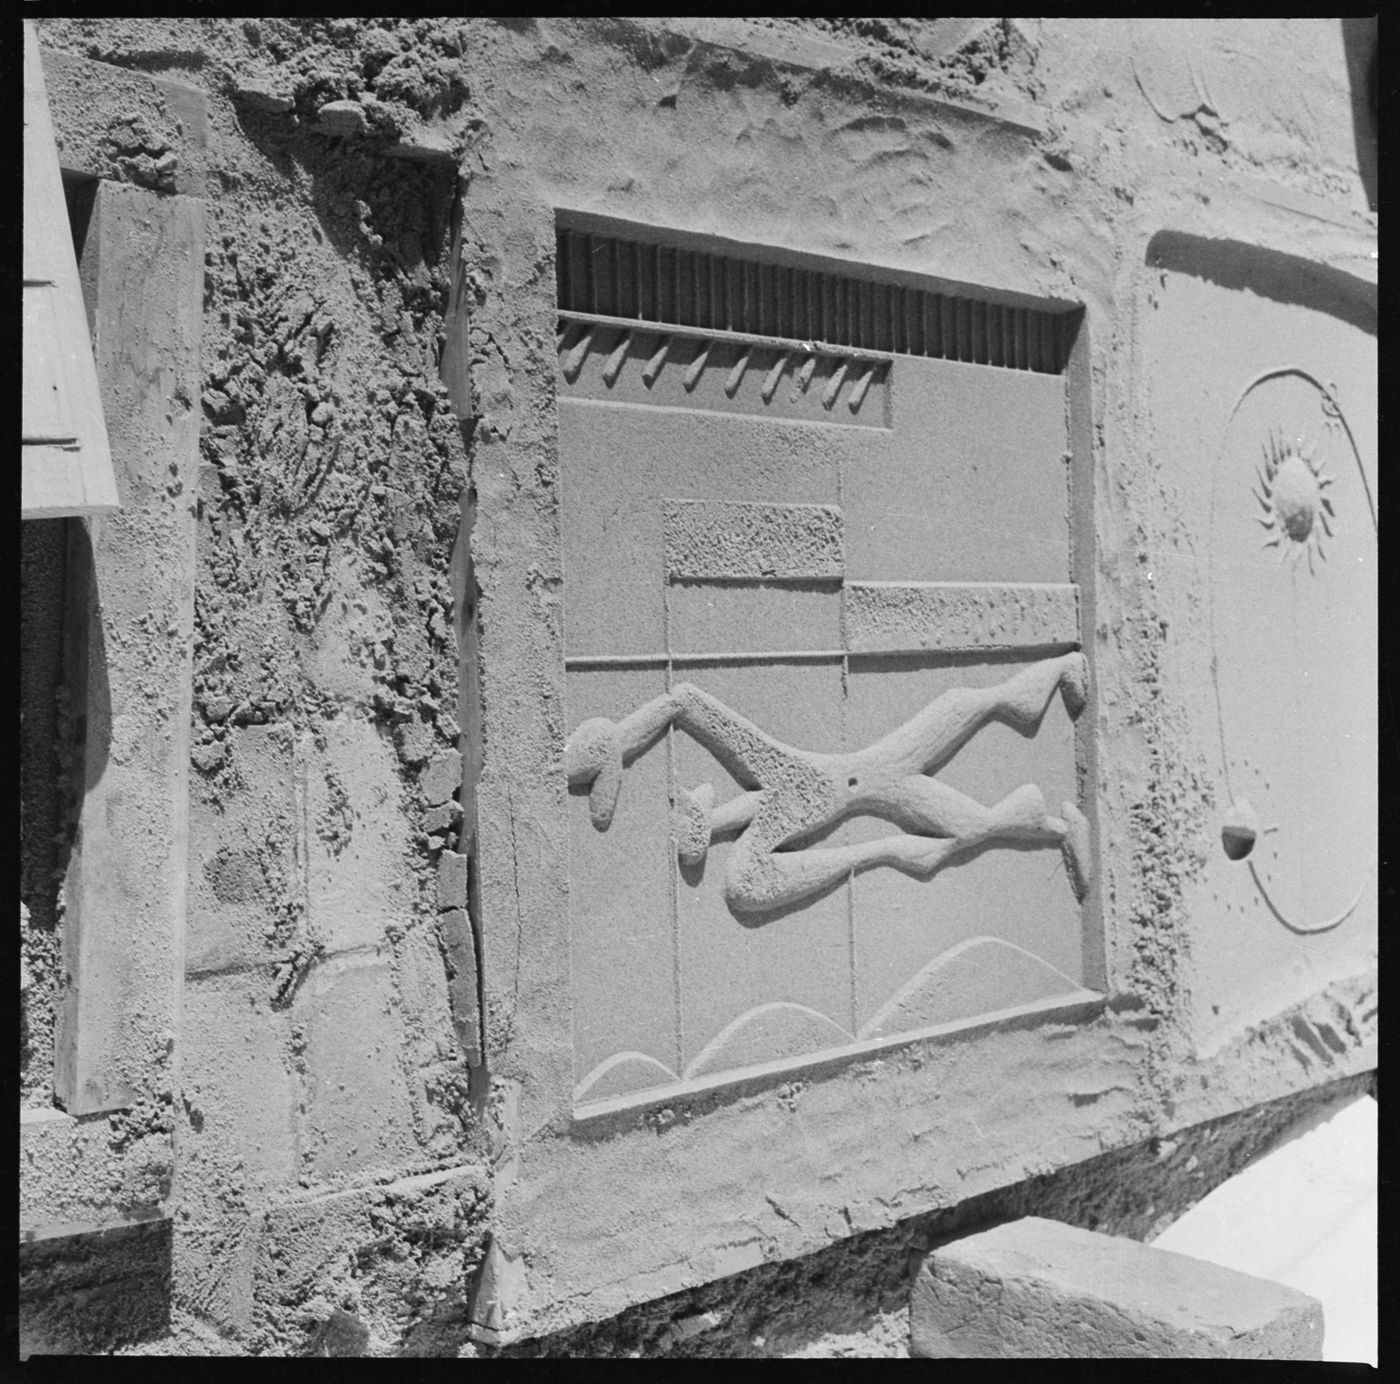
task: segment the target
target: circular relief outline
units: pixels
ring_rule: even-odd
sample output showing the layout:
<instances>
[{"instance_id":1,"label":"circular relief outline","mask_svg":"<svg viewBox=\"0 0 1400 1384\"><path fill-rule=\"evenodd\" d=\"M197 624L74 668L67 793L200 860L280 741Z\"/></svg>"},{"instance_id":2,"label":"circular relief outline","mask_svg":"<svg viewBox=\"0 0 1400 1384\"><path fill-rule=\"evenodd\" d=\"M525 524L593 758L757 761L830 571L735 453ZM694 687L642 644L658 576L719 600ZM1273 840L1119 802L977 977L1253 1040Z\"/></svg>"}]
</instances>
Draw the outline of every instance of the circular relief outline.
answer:
<instances>
[{"instance_id":1,"label":"circular relief outline","mask_svg":"<svg viewBox=\"0 0 1400 1384\"><path fill-rule=\"evenodd\" d=\"M1311 385L1320 394L1322 411L1340 424L1351 450L1361 482L1374 529L1378 529L1375 502L1355 438L1336 398L1336 386L1328 387L1306 370L1295 366L1277 366L1259 373L1244 386L1225 419L1212 475L1218 479L1229 429L1237 413L1251 393L1264 384L1276 379L1296 377ZM1297 935L1314 935L1335 929L1358 907L1376 869L1377 856L1373 854L1356 894L1346 906L1332 918L1314 925L1302 925L1290 922L1269 894L1254 861L1248 861L1248 868L1260 896L1279 923ZM1213 580L1209 585L1211 652L1210 668L1215 697L1220 738L1222 771L1229 791L1228 755L1225 740L1225 725L1218 672L1215 612L1215 588ZM1215 551L1214 537L1216 506L1211 504L1210 550L1213 567Z\"/></svg>"}]
</instances>

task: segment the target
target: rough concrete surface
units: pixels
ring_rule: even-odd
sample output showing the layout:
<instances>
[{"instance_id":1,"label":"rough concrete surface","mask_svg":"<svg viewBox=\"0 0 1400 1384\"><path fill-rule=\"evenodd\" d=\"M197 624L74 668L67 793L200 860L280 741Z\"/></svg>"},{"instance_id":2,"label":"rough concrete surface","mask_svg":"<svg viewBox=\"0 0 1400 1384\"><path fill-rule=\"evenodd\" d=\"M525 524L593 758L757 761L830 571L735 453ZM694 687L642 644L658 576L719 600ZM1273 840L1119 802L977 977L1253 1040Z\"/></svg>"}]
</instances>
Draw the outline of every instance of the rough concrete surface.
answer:
<instances>
[{"instance_id":1,"label":"rough concrete surface","mask_svg":"<svg viewBox=\"0 0 1400 1384\"><path fill-rule=\"evenodd\" d=\"M1201 477L1177 423L1183 400L1145 386L1190 335L1150 326L1153 313L1209 314L1253 295L1232 369L1255 370L1284 281L1289 329L1364 372L1374 341L1374 123L1364 92L1370 32L1347 21L372 19L41 18L64 168L152 198L198 200L205 220L197 473L161 505L193 507L187 901L169 1108L119 1111L110 1133L125 1158L149 1124L174 1142L163 1269L115 1260L62 1284L46 1267L89 1248L57 1237L33 1247L34 1350L337 1355L865 1355L905 1353L912 1267L934 1235L1033 1213L1140 1239L1183 1211L1277 1130L1375 1068L1374 897L1322 938L1286 934L1254 894L1214 906L1224 795L1217 725L1202 708ZM998 722L957 752L951 786L986 805L1029 783L1083 811L1091 879L1073 888L1058 843L987 847L945 872L932 924L922 883L885 864L856 877L874 926L858 950L840 890L750 927L722 903L724 838L702 884L684 879L669 832L681 795L726 772L678 729L621 769L617 829L564 774L565 742L588 717L618 720L689 681L786 744L827 755L867 746L952 688L988 688L1079 643L1088 663L1087 702L1076 718L1056 703L1035 735ZM556 302L556 215L599 230L639 225L738 259L751 254L1065 317L1068 365L1048 374L904 357L874 373L825 348L766 405L759 394L779 358L679 345L650 394L641 376L660 348L605 326L574 384ZM618 1052L680 1072L729 1021L806 986L798 1002L849 1034L947 948L997 930L1070 981L1068 1009L997 1011L995 966L941 988L961 1017L945 1030L837 1059L820 1026L758 1034L762 1071L648 1099L645 1080L577 1119L578 1081ZM24 1100L46 1107L64 911L51 873L62 861L63 675L40 650L60 571L37 528L24 549ZM761 524L692 580L666 566L665 501L763 505L810 518L791 570L759 552L758 607L737 616ZM963 611L973 650L867 627L900 645L843 658L842 580L944 590L896 606ZM1276 532L1290 541L1322 503L1283 450L1267 466ZM125 1274L164 1298L138 1321L64 1327ZM1358 441L1350 475L1375 487L1364 391L1337 392ZM1218 269L1197 241L1261 247L1286 259ZM1230 967L1258 943L1271 960L1232 1005ZM660 485L666 466L705 452L710 471L689 488ZM128 600L157 541L150 531L121 570ZM671 658L739 655L669 680ZM123 753L145 743L134 706L114 740ZM822 845L868 845L868 819ZM122 626L129 662L156 635ZM758 656L827 650L828 663Z\"/></svg>"},{"instance_id":2,"label":"rough concrete surface","mask_svg":"<svg viewBox=\"0 0 1400 1384\"><path fill-rule=\"evenodd\" d=\"M1321 1359L1323 1323L1321 1303L1296 1290L1205 1261L1036 1217L1026 1217L941 1244L927 1255L911 1295L911 1344L914 1354L935 1358L1194 1358Z\"/></svg>"}]
</instances>

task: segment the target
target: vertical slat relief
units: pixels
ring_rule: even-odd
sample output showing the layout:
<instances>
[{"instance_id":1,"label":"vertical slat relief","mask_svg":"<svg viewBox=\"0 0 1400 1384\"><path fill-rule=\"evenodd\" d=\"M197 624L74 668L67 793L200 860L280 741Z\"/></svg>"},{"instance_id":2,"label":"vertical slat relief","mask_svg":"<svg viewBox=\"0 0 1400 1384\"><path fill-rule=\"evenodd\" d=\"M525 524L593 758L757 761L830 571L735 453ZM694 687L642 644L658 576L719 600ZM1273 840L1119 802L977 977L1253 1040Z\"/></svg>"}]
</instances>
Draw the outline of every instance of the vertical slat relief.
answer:
<instances>
[{"instance_id":1,"label":"vertical slat relief","mask_svg":"<svg viewBox=\"0 0 1400 1384\"><path fill-rule=\"evenodd\" d=\"M691 270L692 306L689 324L697 326L706 326L705 267L705 255L698 250L691 254Z\"/></svg>"},{"instance_id":2,"label":"vertical slat relief","mask_svg":"<svg viewBox=\"0 0 1400 1384\"><path fill-rule=\"evenodd\" d=\"M1066 314L935 292L909 285L770 262L596 234L567 226L556 228L556 289L561 313L587 313L651 323L819 343L853 352L878 351L1053 373L1063 369L1070 335ZM611 351L612 334L578 332L561 322L561 349L575 370L592 351ZM855 361L840 392L863 396L877 381L864 363ZM632 336L632 349L653 351L650 334ZM792 361L799 382L810 351ZM754 356L745 368L770 370ZM721 352L732 369L739 353ZM608 372L615 377L623 364L618 361Z\"/></svg>"},{"instance_id":3,"label":"vertical slat relief","mask_svg":"<svg viewBox=\"0 0 1400 1384\"><path fill-rule=\"evenodd\" d=\"M594 237L594 267L597 301L596 311L610 316L615 307L614 282L612 272L612 243L608 238Z\"/></svg>"},{"instance_id":4,"label":"vertical slat relief","mask_svg":"<svg viewBox=\"0 0 1400 1384\"><path fill-rule=\"evenodd\" d=\"M693 304L690 325L705 327L709 326L708 313L708 272L707 256L704 252L697 250L692 254L692 286Z\"/></svg>"},{"instance_id":5,"label":"vertical slat relief","mask_svg":"<svg viewBox=\"0 0 1400 1384\"><path fill-rule=\"evenodd\" d=\"M588 237L578 232L572 232L570 238L570 279L572 294L571 306L574 311L586 312L591 310L589 299Z\"/></svg>"}]
</instances>

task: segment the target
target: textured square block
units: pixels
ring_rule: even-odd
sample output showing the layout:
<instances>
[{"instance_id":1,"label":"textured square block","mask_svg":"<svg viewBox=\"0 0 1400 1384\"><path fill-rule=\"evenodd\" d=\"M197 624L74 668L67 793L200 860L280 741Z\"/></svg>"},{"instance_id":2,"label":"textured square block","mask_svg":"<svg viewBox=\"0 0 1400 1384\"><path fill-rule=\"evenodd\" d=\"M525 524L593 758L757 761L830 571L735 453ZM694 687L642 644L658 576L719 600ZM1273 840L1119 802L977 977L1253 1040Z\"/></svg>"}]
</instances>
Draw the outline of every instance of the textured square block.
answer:
<instances>
[{"instance_id":1,"label":"textured square block","mask_svg":"<svg viewBox=\"0 0 1400 1384\"><path fill-rule=\"evenodd\" d=\"M1183 1255L1035 1217L1029 1217L955 1240L929 1252L916 1277L911 1297L911 1349L915 1355L933 1358L1190 1358L1321 1359L1323 1324L1321 1303L1291 1288Z\"/></svg>"}]
</instances>

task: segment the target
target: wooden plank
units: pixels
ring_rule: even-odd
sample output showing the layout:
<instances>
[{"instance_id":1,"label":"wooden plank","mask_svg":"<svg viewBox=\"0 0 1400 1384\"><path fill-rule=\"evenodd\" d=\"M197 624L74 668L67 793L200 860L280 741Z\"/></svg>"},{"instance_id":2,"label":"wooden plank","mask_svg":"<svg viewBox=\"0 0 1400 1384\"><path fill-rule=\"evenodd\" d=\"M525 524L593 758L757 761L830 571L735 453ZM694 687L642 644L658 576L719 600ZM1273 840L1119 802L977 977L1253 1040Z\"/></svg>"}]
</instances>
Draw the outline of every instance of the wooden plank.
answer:
<instances>
[{"instance_id":1,"label":"wooden plank","mask_svg":"<svg viewBox=\"0 0 1400 1384\"><path fill-rule=\"evenodd\" d=\"M185 912L194 565L193 498L196 492L204 208L197 199L159 195L107 182L97 190L84 251L83 273L94 301L96 367L110 424L113 456L127 504L119 514L70 526L68 667L86 690L86 792L65 886L64 963L69 981L57 1019L55 1089L70 1115L115 1110L169 1085L168 1062L177 1030Z\"/></svg>"},{"instance_id":2,"label":"wooden plank","mask_svg":"<svg viewBox=\"0 0 1400 1384\"><path fill-rule=\"evenodd\" d=\"M25 282L23 297L22 440L27 445L75 446L79 442L61 355L55 348L59 340L57 291L55 284Z\"/></svg>"},{"instance_id":3,"label":"wooden plank","mask_svg":"<svg viewBox=\"0 0 1400 1384\"><path fill-rule=\"evenodd\" d=\"M118 508L119 501L99 392L34 25L26 23L24 85L24 266L22 456L22 516L27 518L104 513Z\"/></svg>"}]
</instances>

